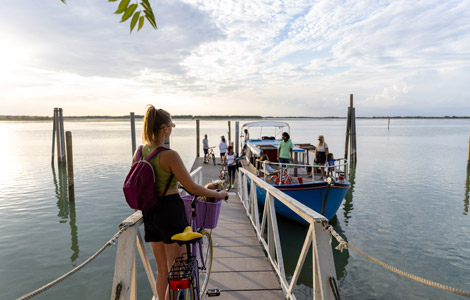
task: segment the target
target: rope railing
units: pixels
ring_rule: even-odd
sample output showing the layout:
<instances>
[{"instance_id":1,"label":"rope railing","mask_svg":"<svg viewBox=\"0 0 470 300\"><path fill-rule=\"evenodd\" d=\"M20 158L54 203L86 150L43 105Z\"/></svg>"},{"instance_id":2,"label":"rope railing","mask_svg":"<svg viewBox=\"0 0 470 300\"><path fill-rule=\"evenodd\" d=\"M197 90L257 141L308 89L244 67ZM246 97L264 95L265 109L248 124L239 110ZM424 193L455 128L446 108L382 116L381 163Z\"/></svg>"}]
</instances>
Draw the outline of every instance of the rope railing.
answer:
<instances>
[{"instance_id":1,"label":"rope railing","mask_svg":"<svg viewBox=\"0 0 470 300\"><path fill-rule=\"evenodd\" d=\"M116 241L119 237L125 230L134 224L129 225L125 225L121 226L120 230L109 240L94 254L81 264L58 278L35 290L17 299L18 300L23 300L30 299L42 293L52 287L56 285L69 277L81 269L93 260L98 256L108 247L114 245Z\"/></svg>"},{"instance_id":2,"label":"rope railing","mask_svg":"<svg viewBox=\"0 0 470 300\"><path fill-rule=\"evenodd\" d=\"M401 270L395 267L389 265L377 259L372 257L358 249L353 246L347 242L335 231L331 225L330 226L325 220L322 224L324 228L330 232L331 236L337 240L339 244L335 249L336 249L342 252L345 248L353 250L361 255L366 258L391 271L395 273L411 279L429 286L470 298L470 292L462 290L447 286L446 285L431 281L415 275L409 273Z\"/></svg>"}]
</instances>

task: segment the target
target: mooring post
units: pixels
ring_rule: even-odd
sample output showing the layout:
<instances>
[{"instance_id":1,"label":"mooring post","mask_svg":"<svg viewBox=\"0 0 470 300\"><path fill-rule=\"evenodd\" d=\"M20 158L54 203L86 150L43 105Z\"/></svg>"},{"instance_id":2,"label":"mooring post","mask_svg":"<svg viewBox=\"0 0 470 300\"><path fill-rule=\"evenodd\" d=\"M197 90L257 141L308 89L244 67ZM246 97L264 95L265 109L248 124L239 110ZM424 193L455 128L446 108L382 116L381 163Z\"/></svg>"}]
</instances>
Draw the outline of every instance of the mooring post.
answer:
<instances>
[{"instance_id":1,"label":"mooring post","mask_svg":"<svg viewBox=\"0 0 470 300\"><path fill-rule=\"evenodd\" d=\"M353 94L350 94L350 102L351 114L350 121L351 119L350 132L351 137L350 140L351 152L350 157L351 162L355 163L357 162L357 158L356 137L356 130L355 113L355 109L353 105Z\"/></svg>"},{"instance_id":2,"label":"mooring post","mask_svg":"<svg viewBox=\"0 0 470 300\"><path fill-rule=\"evenodd\" d=\"M228 121L228 145L230 145L231 141L231 121Z\"/></svg>"},{"instance_id":3,"label":"mooring post","mask_svg":"<svg viewBox=\"0 0 470 300\"><path fill-rule=\"evenodd\" d=\"M55 108L54 113L54 117L55 121L54 121L56 125L55 130L56 137L57 151L57 161L59 166L61 165L60 158L61 148L60 143L60 130L59 113L59 109L57 108Z\"/></svg>"},{"instance_id":4,"label":"mooring post","mask_svg":"<svg viewBox=\"0 0 470 300\"><path fill-rule=\"evenodd\" d=\"M135 123L135 116L134 112L131 112L130 114L131 132L132 151L132 154L133 156L136 150L136 140Z\"/></svg>"},{"instance_id":5,"label":"mooring post","mask_svg":"<svg viewBox=\"0 0 470 300\"><path fill-rule=\"evenodd\" d=\"M241 156L239 150L239 134L240 136L239 129L239 121L236 121L235 124L235 152L240 156Z\"/></svg>"},{"instance_id":6,"label":"mooring post","mask_svg":"<svg viewBox=\"0 0 470 300\"><path fill-rule=\"evenodd\" d=\"M51 164L54 165L54 151L55 144L56 128L57 128L56 121L56 116L58 109L56 108L54 108L53 117L53 122L52 139L52 147L51 160Z\"/></svg>"},{"instance_id":7,"label":"mooring post","mask_svg":"<svg viewBox=\"0 0 470 300\"><path fill-rule=\"evenodd\" d=\"M470 134L469 136L469 148L468 155L467 164L470 165Z\"/></svg>"},{"instance_id":8,"label":"mooring post","mask_svg":"<svg viewBox=\"0 0 470 300\"><path fill-rule=\"evenodd\" d=\"M74 201L74 184L73 165L73 161L72 140L72 134L69 130L66 133L67 154L67 173L68 183L69 201Z\"/></svg>"},{"instance_id":9,"label":"mooring post","mask_svg":"<svg viewBox=\"0 0 470 300\"><path fill-rule=\"evenodd\" d=\"M59 108L59 119L60 127L59 125L60 131L61 142L60 149L61 147L60 158L60 163L61 165L65 165L66 164L65 151L65 136L64 127L63 116L63 112L62 108Z\"/></svg>"},{"instance_id":10,"label":"mooring post","mask_svg":"<svg viewBox=\"0 0 470 300\"><path fill-rule=\"evenodd\" d=\"M198 118L196 121L196 143L197 157L200 157L200 121Z\"/></svg>"}]
</instances>

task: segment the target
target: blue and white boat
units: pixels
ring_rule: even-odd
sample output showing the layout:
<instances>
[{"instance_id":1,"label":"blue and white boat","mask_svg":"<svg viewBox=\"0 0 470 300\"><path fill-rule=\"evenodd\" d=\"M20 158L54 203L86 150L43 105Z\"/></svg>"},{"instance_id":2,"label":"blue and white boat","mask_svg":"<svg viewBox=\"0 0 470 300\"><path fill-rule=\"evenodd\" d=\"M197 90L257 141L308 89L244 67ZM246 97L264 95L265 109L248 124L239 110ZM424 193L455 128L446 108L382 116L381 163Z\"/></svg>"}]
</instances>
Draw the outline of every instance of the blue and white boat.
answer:
<instances>
[{"instance_id":1,"label":"blue and white boat","mask_svg":"<svg viewBox=\"0 0 470 300\"><path fill-rule=\"evenodd\" d=\"M280 164L277 159L277 151L283 131L290 133L289 123L275 121L248 122L242 126L242 133L247 129L250 137L246 143L245 154L246 160L242 164L244 168L250 171L293 198L317 212L323 215L329 220L334 217L351 185L345 177L347 161L343 160L332 167L333 175L325 180L320 180L320 175L316 174L315 170L328 167L313 164L313 157L312 152L316 147L312 145L293 142L293 162L289 164ZM305 221L275 198L275 209L278 214L298 222L304 223ZM262 188L257 188L257 196L258 202L264 205L266 195ZM265 154L268 158L268 162L261 159Z\"/></svg>"}]
</instances>

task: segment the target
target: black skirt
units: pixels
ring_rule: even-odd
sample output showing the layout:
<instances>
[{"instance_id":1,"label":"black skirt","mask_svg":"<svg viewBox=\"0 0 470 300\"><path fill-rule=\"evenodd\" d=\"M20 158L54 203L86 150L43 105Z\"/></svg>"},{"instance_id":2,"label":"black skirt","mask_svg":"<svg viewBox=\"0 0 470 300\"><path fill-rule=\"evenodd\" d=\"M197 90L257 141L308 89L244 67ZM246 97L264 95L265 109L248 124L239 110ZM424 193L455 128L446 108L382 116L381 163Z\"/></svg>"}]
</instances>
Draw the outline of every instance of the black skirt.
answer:
<instances>
[{"instance_id":1,"label":"black skirt","mask_svg":"<svg viewBox=\"0 0 470 300\"><path fill-rule=\"evenodd\" d=\"M321 152L317 151L316 154L315 162L318 164L325 164L326 160L326 152Z\"/></svg>"}]
</instances>

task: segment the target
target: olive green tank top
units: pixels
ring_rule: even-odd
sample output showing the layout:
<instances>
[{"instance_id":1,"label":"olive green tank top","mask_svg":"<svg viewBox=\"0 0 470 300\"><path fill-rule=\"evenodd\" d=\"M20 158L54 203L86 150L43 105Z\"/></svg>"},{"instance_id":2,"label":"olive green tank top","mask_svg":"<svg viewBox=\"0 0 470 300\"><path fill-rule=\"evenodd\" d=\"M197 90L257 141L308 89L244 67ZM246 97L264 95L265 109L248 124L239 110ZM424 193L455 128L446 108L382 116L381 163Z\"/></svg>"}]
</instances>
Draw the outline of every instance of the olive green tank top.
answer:
<instances>
[{"instance_id":1,"label":"olive green tank top","mask_svg":"<svg viewBox=\"0 0 470 300\"><path fill-rule=\"evenodd\" d=\"M171 175L171 173L166 172L160 165L160 154L163 152L159 152L150 162L156 174L156 191L160 192L164 191L167 183ZM142 157L145 158L151 154L154 150L162 146L156 146L144 145L142 152ZM169 190L172 189L177 189L179 184L177 179L174 176L169 186Z\"/></svg>"}]
</instances>

